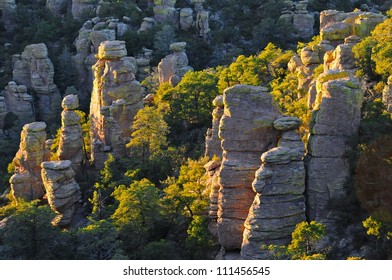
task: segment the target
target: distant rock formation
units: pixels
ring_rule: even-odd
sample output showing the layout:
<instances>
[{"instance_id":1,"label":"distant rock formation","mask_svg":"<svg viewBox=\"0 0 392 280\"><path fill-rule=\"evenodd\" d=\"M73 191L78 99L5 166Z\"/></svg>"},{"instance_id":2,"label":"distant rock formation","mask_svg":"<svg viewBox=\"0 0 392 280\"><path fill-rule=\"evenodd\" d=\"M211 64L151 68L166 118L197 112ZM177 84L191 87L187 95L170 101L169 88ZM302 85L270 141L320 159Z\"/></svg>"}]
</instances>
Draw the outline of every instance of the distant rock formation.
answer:
<instances>
[{"instance_id":1,"label":"distant rock formation","mask_svg":"<svg viewBox=\"0 0 392 280\"><path fill-rule=\"evenodd\" d=\"M74 19L79 21L83 19L83 14L90 12L93 12L97 5L99 1L97 0L72 0L72 9L71 7L73 17Z\"/></svg>"},{"instance_id":2,"label":"distant rock formation","mask_svg":"<svg viewBox=\"0 0 392 280\"><path fill-rule=\"evenodd\" d=\"M7 107L5 100L6 99L2 96L0 96L0 129L2 130L4 128L5 124L5 118L8 112Z\"/></svg>"},{"instance_id":3,"label":"distant rock formation","mask_svg":"<svg viewBox=\"0 0 392 280\"><path fill-rule=\"evenodd\" d=\"M194 5L194 9L196 13L196 23L195 21L196 28L199 32L199 36L205 40L206 41L208 41L210 35L209 20L209 12L207 11L203 8L203 4L206 0L191 0Z\"/></svg>"},{"instance_id":4,"label":"distant rock formation","mask_svg":"<svg viewBox=\"0 0 392 280\"><path fill-rule=\"evenodd\" d=\"M247 217L254 198L254 192L251 187L255 172L260 167L260 155L271 148L276 146L278 138L278 131L274 129L273 123L280 115L279 110L272 96L266 88L243 85L237 85L224 90L224 114L220 122L219 133L223 150L222 163L218 180L220 188L218 202L219 207L217 215L218 217L218 235L219 243L227 249L237 249L241 248L242 238L244 227L244 223Z\"/></svg>"},{"instance_id":5,"label":"distant rock formation","mask_svg":"<svg viewBox=\"0 0 392 280\"><path fill-rule=\"evenodd\" d=\"M21 133L21 140L19 149L14 158L13 162L15 169L15 174L10 178L11 190L12 194L15 199L23 199L27 201L42 198L44 195L44 189L41 177L41 162L48 160L45 146L46 134L45 130L47 125L43 122L33 122L25 125Z\"/></svg>"},{"instance_id":6,"label":"distant rock formation","mask_svg":"<svg viewBox=\"0 0 392 280\"><path fill-rule=\"evenodd\" d=\"M11 112L18 117L18 124L21 128L25 124L30 123L35 121L33 96L27 93L27 87L23 85L17 85L14 81L10 81L5 88L3 101L5 102L6 108L6 113Z\"/></svg>"},{"instance_id":7,"label":"distant rock formation","mask_svg":"<svg viewBox=\"0 0 392 280\"><path fill-rule=\"evenodd\" d=\"M181 80L184 75L189 71L193 71L192 67L188 66L188 58L185 51L186 46L186 42L177 42L170 45L170 49L173 53L169 55L162 59L158 65L158 69L159 83L161 84L166 82L170 82L174 86L178 84Z\"/></svg>"},{"instance_id":8,"label":"distant rock formation","mask_svg":"<svg viewBox=\"0 0 392 280\"><path fill-rule=\"evenodd\" d=\"M90 132L92 157L98 170L102 167L108 153L112 153L116 157L124 157L126 153L125 144L129 141L133 119L139 109L143 106L141 102L142 94L143 90L139 82L135 78L137 67L136 59L132 57L126 57L127 53L124 41L106 41L101 43L98 54L98 60L94 67L94 85L92 93L90 109Z\"/></svg>"},{"instance_id":9,"label":"distant rock formation","mask_svg":"<svg viewBox=\"0 0 392 280\"><path fill-rule=\"evenodd\" d=\"M245 223L245 227L241 252L241 256L245 259L267 259L271 258L270 253L267 248L261 249L262 245L288 245L291 240L291 234L297 224L306 220L305 213L305 167L302 159L304 156L304 145L299 134L295 130L300 126L301 122L297 117L284 117L277 119L274 123L274 128L281 131L280 139L277 147L273 148L261 155L262 166L256 171L255 179L252 184L253 190L257 192Z\"/></svg>"},{"instance_id":10,"label":"distant rock formation","mask_svg":"<svg viewBox=\"0 0 392 280\"><path fill-rule=\"evenodd\" d=\"M53 82L54 74L54 68L52 63L48 56L48 51L45 44L41 43L42 44L34 44L26 46L22 54L23 55L13 55L13 80L20 84L24 85L33 90L33 94L37 101L37 119L44 121L50 124L57 120L61 107L61 97L58 88Z\"/></svg>"},{"instance_id":11,"label":"distant rock formation","mask_svg":"<svg viewBox=\"0 0 392 280\"><path fill-rule=\"evenodd\" d=\"M312 38L314 34L314 28L315 22L314 15L309 13L307 9L309 0L299 1L295 3L294 1L284 1L284 6L282 12L282 14L279 19L279 22L282 22L292 24L297 34L298 38L303 40L307 40Z\"/></svg>"},{"instance_id":12,"label":"distant rock formation","mask_svg":"<svg viewBox=\"0 0 392 280\"><path fill-rule=\"evenodd\" d=\"M0 0L0 22L2 22L6 31L11 33L14 29L15 25L13 20L14 16L14 12L16 12L16 1L14 0Z\"/></svg>"},{"instance_id":13,"label":"distant rock formation","mask_svg":"<svg viewBox=\"0 0 392 280\"><path fill-rule=\"evenodd\" d=\"M175 7L176 1L177 0L154 0L155 5L153 9L154 13L154 18L156 22L164 24L169 24L174 25L178 23L177 16L177 12Z\"/></svg>"},{"instance_id":14,"label":"distant rock formation","mask_svg":"<svg viewBox=\"0 0 392 280\"><path fill-rule=\"evenodd\" d=\"M46 6L50 12L51 11L54 15L59 16L65 13L67 9L68 0L46 0Z\"/></svg>"},{"instance_id":15,"label":"distant rock formation","mask_svg":"<svg viewBox=\"0 0 392 280\"><path fill-rule=\"evenodd\" d=\"M74 178L75 174L71 167L71 161L66 160L64 161L59 161L43 162L41 165L42 169L41 174L43 182L46 192L49 205L59 215L51 222L55 225L62 226L66 226L70 224L75 211L76 205L81 198L79 185L76 182Z\"/></svg>"},{"instance_id":16,"label":"distant rock formation","mask_svg":"<svg viewBox=\"0 0 392 280\"><path fill-rule=\"evenodd\" d=\"M81 166L84 159L84 155L83 134L82 129L80 123L80 116L74 111L79 107L79 103L77 95L69 95L63 98L62 104L63 110L61 115L62 119L62 125L60 133L60 140L58 149L57 154L59 160L67 160L71 161L72 165L72 169L77 173L81 171Z\"/></svg>"}]
</instances>

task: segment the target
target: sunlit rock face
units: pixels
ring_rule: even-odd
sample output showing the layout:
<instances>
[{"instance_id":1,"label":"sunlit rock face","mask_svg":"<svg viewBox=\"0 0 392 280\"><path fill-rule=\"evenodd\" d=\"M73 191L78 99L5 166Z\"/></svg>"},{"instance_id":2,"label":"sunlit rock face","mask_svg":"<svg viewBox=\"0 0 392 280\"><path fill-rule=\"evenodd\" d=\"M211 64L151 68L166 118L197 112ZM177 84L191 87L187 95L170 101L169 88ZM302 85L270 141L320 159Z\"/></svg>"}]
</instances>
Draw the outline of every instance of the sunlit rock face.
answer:
<instances>
[{"instance_id":1,"label":"sunlit rock face","mask_svg":"<svg viewBox=\"0 0 392 280\"><path fill-rule=\"evenodd\" d=\"M98 60L94 67L94 84L91 98L90 111L90 123L91 155L96 167L100 169L107 157L107 153L113 153L114 156L120 158L126 156L125 144L130 140L132 122L137 111L142 108L142 104L141 100L143 91L139 82L134 78L137 71L137 63L135 58L126 56L127 52L123 41L106 41L101 43L97 56Z\"/></svg>"}]
</instances>

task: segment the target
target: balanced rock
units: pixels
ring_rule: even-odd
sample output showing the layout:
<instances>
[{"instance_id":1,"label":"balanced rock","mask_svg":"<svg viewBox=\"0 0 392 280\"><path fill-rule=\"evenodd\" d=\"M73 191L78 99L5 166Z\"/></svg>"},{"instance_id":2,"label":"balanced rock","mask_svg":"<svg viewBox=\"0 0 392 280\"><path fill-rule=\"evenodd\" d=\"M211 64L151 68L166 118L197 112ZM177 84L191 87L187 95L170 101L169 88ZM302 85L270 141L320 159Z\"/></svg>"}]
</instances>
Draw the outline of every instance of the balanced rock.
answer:
<instances>
[{"instance_id":1,"label":"balanced rock","mask_svg":"<svg viewBox=\"0 0 392 280\"><path fill-rule=\"evenodd\" d=\"M46 190L48 200L50 207L59 215L54 219L53 224L60 226L66 226L70 224L78 201L81 200L80 189L74 178L75 174L71 167L71 161L66 160L64 161L58 161L44 162L41 164L42 168L41 176Z\"/></svg>"},{"instance_id":2,"label":"balanced rock","mask_svg":"<svg viewBox=\"0 0 392 280\"><path fill-rule=\"evenodd\" d=\"M59 145L57 153L59 160L69 160L72 164L72 168L76 173L80 172L82 163L84 159L83 133L80 122L80 117L74 110L78 109L79 103L77 95L68 95L63 98L62 104L64 110L61 115L62 121L62 126L60 132L60 138Z\"/></svg>"},{"instance_id":3,"label":"balanced rock","mask_svg":"<svg viewBox=\"0 0 392 280\"><path fill-rule=\"evenodd\" d=\"M225 90L223 99L225 104L224 113L219 126L219 134L223 150L222 163L218 181L219 185L218 212L218 235L219 243L227 249L237 249L241 248L242 237L244 229L244 222L248 215L248 212L254 198L254 193L251 187L255 172L260 165L260 155L271 148L276 146L276 142L278 137L278 131L274 129L273 123L281 115L271 95L266 88L241 85L237 85Z\"/></svg>"},{"instance_id":4,"label":"balanced rock","mask_svg":"<svg viewBox=\"0 0 392 280\"><path fill-rule=\"evenodd\" d=\"M41 171L41 163L46 160L45 156L47 155L45 146L46 134L45 130L47 125L43 122L35 122L24 125L21 135L21 140L19 149L14 158L13 163L15 167L15 174L10 179L11 188L12 194L15 199L23 199L29 201L41 198L44 196L44 190L42 180L40 175Z\"/></svg>"}]
</instances>

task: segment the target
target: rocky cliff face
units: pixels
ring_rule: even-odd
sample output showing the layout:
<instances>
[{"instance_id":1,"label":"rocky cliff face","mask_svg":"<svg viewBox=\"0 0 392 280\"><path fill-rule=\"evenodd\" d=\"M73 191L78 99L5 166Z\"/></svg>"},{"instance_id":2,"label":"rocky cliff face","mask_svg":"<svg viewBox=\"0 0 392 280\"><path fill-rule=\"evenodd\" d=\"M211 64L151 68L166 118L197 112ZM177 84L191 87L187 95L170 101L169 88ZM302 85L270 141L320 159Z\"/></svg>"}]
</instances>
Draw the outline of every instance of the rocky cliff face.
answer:
<instances>
[{"instance_id":1,"label":"rocky cliff face","mask_svg":"<svg viewBox=\"0 0 392 280\"><path fill-rule=\"evenodd\" d=\"M71 165L72 165L71 161L66 160L64 161L58 161L44 162L41 164L42 168L41 174L50 207L59 215L51 222L55 225L62 226L70 225L77 203L81 198L79 186L74 179L75 173L72 169Z\"/></svg>"},{"instance_id":2,"label":"rocky cliff face","mask_svg":"<svg viewBox=\"0 0 392 280\"><path fill-rule=\"evenodd\" d=\"M21 133L21 140L19 149L14 158L13 161L15 168L15 174L10 178L11 190L12 194L15 199L23 199L28 201L41 198L44 196L44 189L41 177L41 163L46 160L47 155L45 146L46 134L45 130L46 128L46 124L42 122L33 122L35 123L25 124Z\"/></svg>"},{"instance_id":3,"label":"rocky cliff face","mask_svg":"<svg viewBox=\"0 0 392 280\"><path fill-rule=\"evenodd\" d=\"M34 107L33 98L30 94L27 93L27 87L23 85L18 85L12 81L5 87L4 96L3 100L6 106L6 113L11 112L18 117L18 123L20 127L28 123L35 121Z\"/></svg>"},{"instance_id":4,"label":"rocky cliff face","mask_svg":"<svg viewBox=\"0 0 392 280\"><path fill-rule=\"evenodd\" d=\"M207 156L211 159L215 156L219 157L220 159L222 156L222 152L221 141L219 137L219 124L222 117L224 113L224 110L223 95L219 95L214 99L213 104L215 107L212 114L212 128L207 130L207 133L205 147L205 156Z\"/></svg>"},{"instance_id":5,"label":"rocky cliff face","mask_svg":"<svg viewBox=\"0 0 392 280\"><path fill-rule=\"evenodd\" d=\"M256 194L245 223L241 253L242 258L247 259L266 259L271 258L270 253L267 249L262 249L261 245L287 245L291 240L291 234L297 224L306 220L305 213L305 167L302 159L304 155L304 145L299 134L294 130L299 127L301 123L299 119L295 117L284 117L277 119L274 123L274 128L280 132L280 139L277 147L273 148L262 154L261 159L262 163L260 168L256 171L254 180L252 184L253 189Z\"/></svg>"},{"instance_id":6,"label":"rocky cliff face","mask_svg":"<svg viewBox=\"0 0 392 280\"><path fill-rule=\"evenodd\" d=\"M278 133L273 126L273 122L281 115L270 93L265 88L242 85L237 85L225 90L224 95L224 114L220 122L219 131L219 135L222 140L223 155L218 182L220 187L218 202L219 207L217 215L218 217L218 231L219 243L224 247L228 249L241 248L242 238L244 227L244 223L254 198L254 193L251 187L255 172L260 166L260 155L271 148L276 146L278 138Z\"/></svg>"},{"instance_id":7,"label":"rocky cliff face","mask_svg":"<svg viewBox=\"0 0 392 280\"><path fill-rule=\"evenodd\" d=\"M170 49L173 53L169 55L162 59L158 65L158 69L159 83L161 84L166 82L170 82L174 86L178 84L181 80L185 73L189 71L193 71L192 67L188 66L188 58L185 52L186 42L177 42L170 45Z\"/></svg>"},{"instance_id":8,"label":"rocky cliff face","mask_svg":"<svg viewBox=\"0 0 392 280\"><path fill-rule=\"evenodd\" d=\"M84 155L83 134L82 129L80 123L80 116L74 111L79 107L79 103L77 95L69 95L63 98L62 104L63 110L61 115L62 121L62 125L60 134L60 138L59 147L57 153L59 160L69 160L72 164L72 168L76 173L80 172L82 163L84 159Z\"/></svg>"},{"instance_id":9,"label":"rocky cliff face","mask_svg":"<svg viewBox=\"0 0 392 280\"><path fill-rule=\"evenodd\" d=\"M137 63L135 58L131 57L126 57L127 53L124 41L106 41L100 44L98 55L98 60L94 67L94 85L91 99L90 112L90 136L92 143L92 157L98 170L102 167L108 153L113 153L115 157L121 157L125 156L125 145L129 140L133 119L139 109L142 108L141 97L143 91L141 85L135 78L135 74L137 70Z\"/></svg>"},{"instance_id":10,"label":"rocky cliff face","mask_svg":"<svg viewBox=\"0 0 392 280\"><path fill-rule=\"evenodd\" d=\"M388 78L388 82L386 86L384 87L383 92L382 99L383 103L386 107L388 112L392 113L392 76L391 76Z\"/></svg>"},{"instance_id":11,"label":"rocky cliff face","mask_svg":"<svg viewBox=\"0 0 392 280\"><path fill-rule=\"evenodd\" d=\"M34 44L26 46L22 54L13 56L13 80L32 89L37 101L37 118L48 123L53 123L58 117L60 110L61 99L59 91L53 81L54 75L54 68L52 63L48 56L48 51L45 44L41 43L42 44Z\"/></svg>"}]
</instances>

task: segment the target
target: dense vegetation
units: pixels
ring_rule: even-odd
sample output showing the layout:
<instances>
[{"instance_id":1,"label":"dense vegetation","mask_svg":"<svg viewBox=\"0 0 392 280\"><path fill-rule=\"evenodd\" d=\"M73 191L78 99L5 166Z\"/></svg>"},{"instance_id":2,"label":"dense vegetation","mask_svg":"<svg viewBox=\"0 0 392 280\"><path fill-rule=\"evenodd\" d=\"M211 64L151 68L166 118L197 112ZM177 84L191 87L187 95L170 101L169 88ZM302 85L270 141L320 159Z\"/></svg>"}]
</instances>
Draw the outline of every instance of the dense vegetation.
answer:
<instances>
[{"instance_id":1,"label":"dense vegetation","mask_svg":"<svg viewBox=\"0 0 392 280\"><path fill-rule=\"evenodd\" d=\"M268 87L283 112L300 118L303 122L300 131L305 138L308 132L310 112L306 104L307 93L299 89L297 76L287 70L287 63L295 54L297 43L286 36L291 27L277 23L283 1L256 1L207 0L212 10L220 12L220 20L211 20L211 42L204 42L191 32L187 33L166 25L158 25L148 32L136 33L143 17L151 16L152 10L146 1L112 1L103 7L103 14L109 16L131 16L133 28L124 35L129 54L136 55L143 46L154 50L153 63L157 63L168 51L169 44L175 41L187 41L190 64L197 70L187 73L178 85L164 84L158 85L156 73L152 73L143 83L149 93L155 93L154 103L147 106L136 115L130 142L127 146L129 155L126 159L116 160L110 155L100 173L81 183L83 199L89 204L80 215L83 223L70 229L60 229L50 224L55 214L43 201L12 201L10 194L1 197L0 220L7 219L6 227L0 229L0 259L205 259L214 257L219 249L216 242L209 232L207 215L209 190L206 186L204 165L210 160L203 157L205 132L211 124L212 100L227 87L241 83ZM376 251L370 258L391 258L392 212L390 207L376 207L380 196L391 199L390 178L383 175L391 173L391 146L392 124L391 115L385 111L381 101L382 90L392 72L392 19L388 19L374 30L372 34L355 47L354 52L360 69L358 73L368 84L357 153L356 184L362 205L368 212L363 215L363 231L366 241ZM0 62L4 62L0 78L0 89L4 88L11 76L10 56L21 52L27 44L43 42L47 44L56 70L55 82L63 95L67 87L74 85L75 70L70 60L74 49L73 42L82 23L74 21L68 12L62 20L48 12L43 1L17 1L15 38L0 37ZM267 247L277 259L326 259L329 251L317 243L325 236L325 228L322 224L305 222L298 225L293 234L293 239L289 247ZM8 181L13 166L6 169L17 149L19 131L13 131L13 137L0 138L0 193L9 189ZM319 1L310 1L310 7L314 12L334 7L348 11L367 1ZM217 56L215 51L223 44L231 44L235 46L223 56ZM84 121L85 138L89 136L86 112L80 112ZM4 48L4 42L12 42L10 47ZM379 180L375 189L372 185L375 179ZM135 4L144 9L139 11Z\"/></svg>"}]
</instances>

